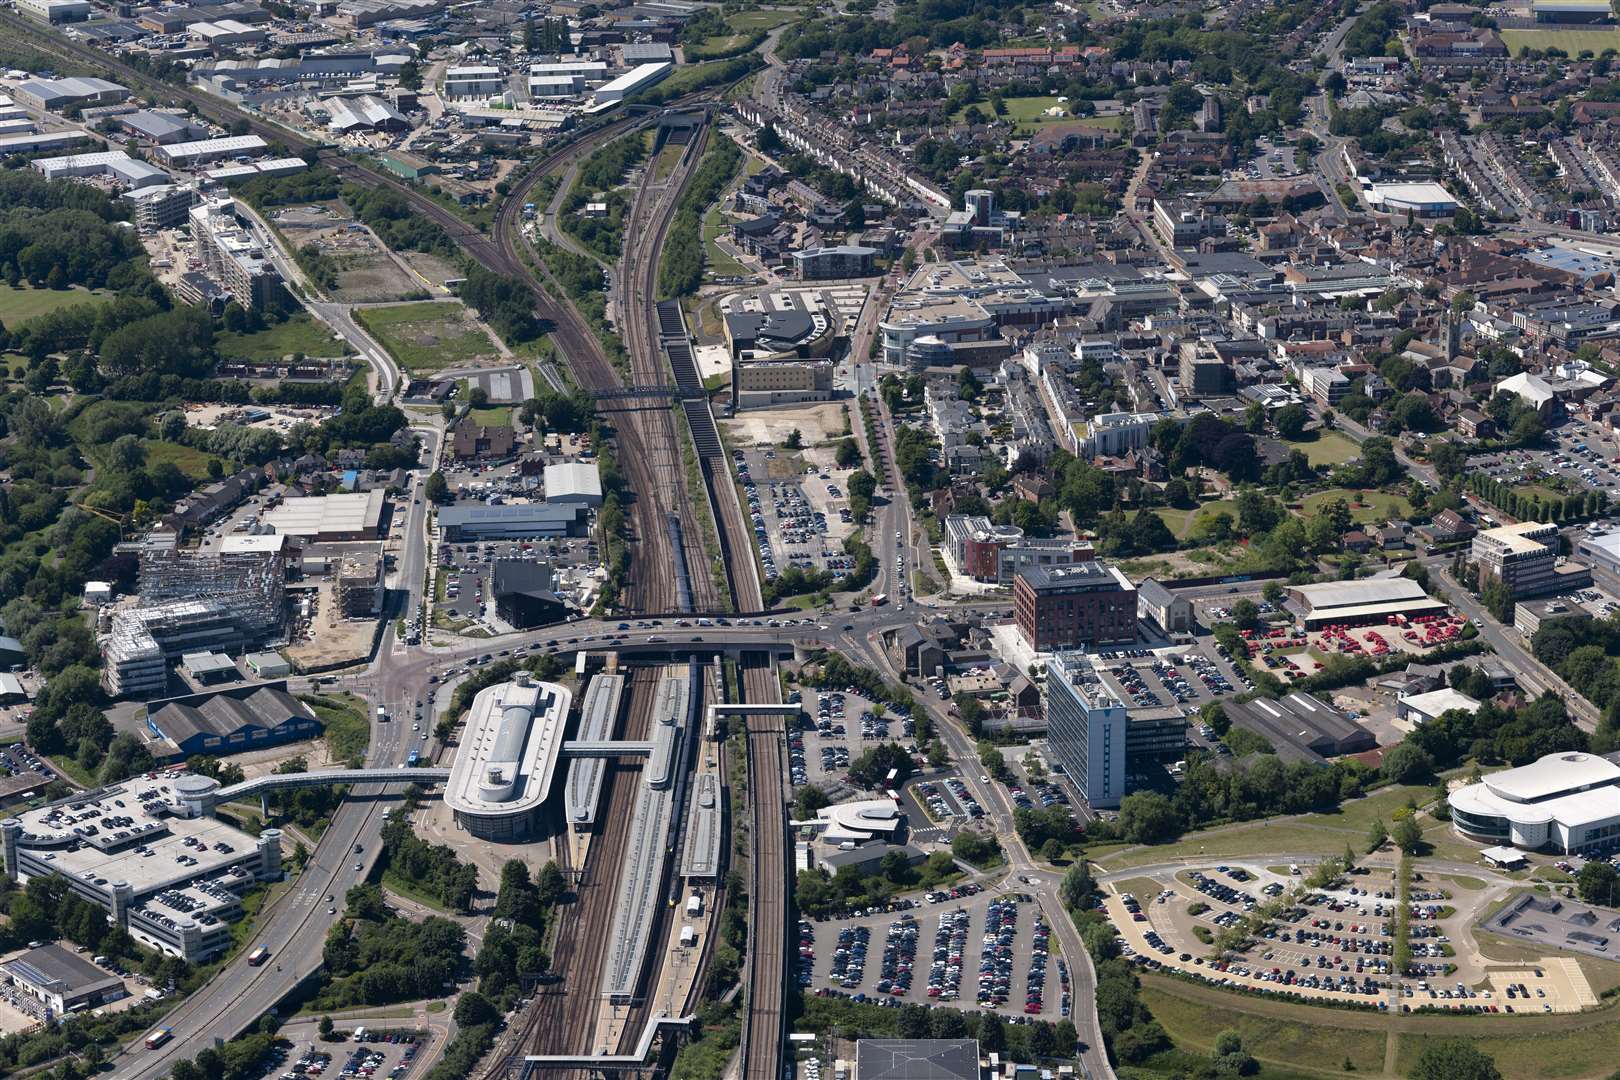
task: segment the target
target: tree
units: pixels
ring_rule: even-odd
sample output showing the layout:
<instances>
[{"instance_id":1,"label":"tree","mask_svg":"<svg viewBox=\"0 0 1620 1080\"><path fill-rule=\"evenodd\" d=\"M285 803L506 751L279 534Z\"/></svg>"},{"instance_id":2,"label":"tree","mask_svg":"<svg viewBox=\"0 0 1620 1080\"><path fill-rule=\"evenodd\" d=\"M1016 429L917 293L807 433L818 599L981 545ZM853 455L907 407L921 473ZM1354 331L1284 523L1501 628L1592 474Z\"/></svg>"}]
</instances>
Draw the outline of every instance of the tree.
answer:
<instances>
[{"instance_id":1,"label":"tree","mask_svg":"<svg viewBox=\"0 0 1620 1080\"><path fill-rule=\"evenodd\" d=\"M1065 873L1060 883L1060 897L1067 908L1077 911L1089 908L1095 896L1095 884L1084 857L1075 861Z\"/></svg>"},{"instance_id":2,"label":"tree","mask_svg":"<svg viewBox=\"0 0 1620 1080\"><path fill-rule=\"evenodd\" d=\"M1461 1039L1432 1039L1426 1041L1416 1063L1408 1075L1409 1080L1501 1080L1501 1075L1491 1058L1482 1052L1471 1042Z\"/></svg>"},{"instance_id":3,"label":"tree","mask_svg":"<svg viewBox=\"0 0 1620 1080\"><path fill-rule=\"evenodd\" d=\"M1127 794L1121 801L1117 824L1120 834L1131 843L1153 843L1168 839L1176 834L1181 826L1180 817L1174 806L1166 796L1153 790Z\"/></svg>"},{"instance_id":4,"label":"tree","mask_svg":"<svg viewBox=\"0 0 1620 1080\"><path fill-rule=\"evenodd\" d=\"M425 496L433 503L441 504L450 500L450 494L447 481L442 472L435 470L428 478L425 484L424 491Z\"/></svg>"},{"instance_id":5,"label":"tree","mask_svg":"<svg viewBox=\"0 0 1620 1080\"><path fill-rule=\"evenodd\" d=\"M1040 849L1040 858L1049 863L1055 863L1063 856L1065 848L1062 842L1056 838L1049 838L1042 845Z\"/></svg>"},{"instance_id":6,"label":"tree","mask_svg":"<svg viewBox=\"0 0 1620 1080\"><path fill-rule=\"evenodd\" d=\"M784 443L785 448L791 450L797 450L802 448L804 444L802 433L799 428L794 428L787 437Z\"/></svg>"},{"instance_id":7,"label":"tree","mask_svg":"<svg viewBox=\"0 0 1620 1080\"><path fill-rule=\"evenodd\" d=\"M978 1039L981 1050L987 1053L1000 1053L1006 1051L1006 1033L1003 1020L998 1014L990 1012L981 1013L978 1032Z\"/></svg>"},{"instance_id":8,"label":"tree","mask_svg":"<svg viewBox=\"0 0 1620 1080\"><path fill-rule=\"evenodd\" d=\"M329 1015L323 1015L318 1024L318 1035L324 1041L332 1041L334 1036L334 1023Z\"/></svg>"},{"instance_id":9,"label":"tree","mask_svg":"<svg viewBox=\"0 0 1620 1080\"><path fill-rule=\"evenodd\" d=\"M1245 597L1237 601L1232 608L1232 620L1239 629L1252 630L1259 626L1260 621L1258 605L1252 600Z\"/></svg>"},{"instance_id":10,"label":"tree","mask_svg":"<svg viewBox=\"0 0 1620 1080\"><path fill-rule=\"evenodd\" d=\"M1581 868L1576 880L1578 894L1585 902L1607 906L1614 906L1620 902L1620 873L1609 862L1589 861Z\"/></svg>"},{"instance_id":11,"label":"tree","mask_svg":"<svg viewBox=\"0 0 1620 1080\"><path fill-rule=\"evenodd\" d=\"M1303 405L1294 403L1281 408L1272 416L1272 422L1280 437L1287 439L1297 439L1303 431L1310 415Z\"/></svg>"},{"instance_id":12,"label":"tree","mask_svg":"<svg viewBox=\"0 0 1620 1080\"><path fill-rule=\"evenodd\" d=\"M1369 854L1376 852L1388 841L1389 835L1387 827L1381 818L1376 818L1369 827L1367 850Z\"/></svg>"},{"instance_id":13,"label":"tree","mask_svg":"<svg viewBox=\"0 0 1620 1080\"><path fill-rule=\"evenodd\" d=\"M1432 777L1434 764L1429 754L1419 746L1411 742L1403 741L1386 754L1382 763L1382 770L1385 777L1394 783L1405 784L1421 783Z\"/></svg>"},{"instance_id":14,"label":"tree","mask_svg":"<svg viewBox=\"0 0 1620 1080\"><path fill-rule=\"evenodd\" d=\"M536 875L536 894L541 903L549 908L558 903L566 890L566 881L560 869L554 860L548 860Z\"/></svg>"},{"instance_id":15,"label":"tree","mask_svg":"<svg viewBox=\"0 0 1620 1080\"><path fill-rule=\"evenodd\" d=\"M1240 1033L1231 1029L1224 1029L1217 1034L1211 1060L1218 1075L1227 1076L1247 1075L1257 1070L1257 1062L1244 1048Z\"/></svg>"},{"instance_id":16,"label":"tree","mask_svg":"<svg viewBox=\"0 0 1620 1080\"><path fill-rule=\"evenodd\" d=\"M475 990L470 990L463 993L457 1002L453 1015L454 1020L458 1027L463 1028L492 1023L499 1018L499 1011L489 998Z\"/></svg>"},{"instance_id":17,"label":"tree","mask_svg":"<svg viewBox=\"0 0 1620 1080\"><path fill-rule=\"evenodd\" d=\"M1401 818L1395 823L1391 836L1397 846L1407 855L1416 855L1422 844L1422 832L1414 813Z\"/></svg>"}]
</instances>

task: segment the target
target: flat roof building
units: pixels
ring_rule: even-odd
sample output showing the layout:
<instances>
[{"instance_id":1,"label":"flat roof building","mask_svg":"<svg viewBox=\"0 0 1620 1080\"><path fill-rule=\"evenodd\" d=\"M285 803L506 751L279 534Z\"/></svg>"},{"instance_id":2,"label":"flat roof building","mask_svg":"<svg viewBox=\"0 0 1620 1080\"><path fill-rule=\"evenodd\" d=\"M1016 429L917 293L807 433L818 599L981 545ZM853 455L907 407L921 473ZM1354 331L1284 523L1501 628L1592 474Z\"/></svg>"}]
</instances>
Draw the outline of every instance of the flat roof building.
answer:
<instances>
[{"instance_id":1,"label":"flat roof building","mask_svg":"<svg viewBox=\"0 0 1620 1080\"><path fill-rule=\"evenodd\" d=\"M462 542L578 535L583 531L587 517L587 510L579 504L530 503L492 506L478 504L444 507L437 512L437 521L446 542Z\"/></svg>"},{"instance_id":2,"label":"flat roof building","mask_svg":"<svg viewBox=\"0 0 1620 1080\"><path fill-rule=\"evenodd\" d=\"M212 816L192 816L183 796L187 786L218 787L212 779L189 774L140 777L0 820L0 841L7 877L22 884L36 876L60 875L75 895L106 910L113 925L124 927L138 942L191 963L201 962L232 946L229 922L242 914L241 894L257 882L281 879L280 830L267 828L256 838Z\"/></svg>"},{"instance_id":3,"label":"flat roof building","mask_svg":"<svg viewBox=\"0 0 1620 1080\"><path fill-rule=\"evenodd\" d=\"M912 1040L896 1039L859 1039L856 1045L856 1064L854 1080L981 1080L979 1042L969 1039L955 1040L933 1039Z\"/></svg>"},{"instance_id":4,"label":"flat roof building","mask_svg":"<svg viewBox=\"0 0 1620 1080\"><path fill-rule=\"evenodd\" d=\"M593 105L605 106L617 103L638 91L655 84L668 76L673 71L674 63L663 61L639 65L622 75L596 88L593 95Z\"/></svg>"},{"instance_id":5,"label":"flat roof building","mask_svg":"<svg viewBox=\"0 0 1620 1080\"><path fill-rule=\"evenodd\" d=\"M48 944L28 951L0 966L5 981L50 1018L59 1018L67 1014L121 1000L129 995L122 978L58 944Z\"/></svg>"},{"instance_id":6,"label":"flat roof building","mask_svg":"<svg viewBox=\"0 0 1620 1080\"><path fill-rule=\"evenodd\" d=\"M86 0L18 0L17 7L20 12L51 24L57 24L89 20L93 10L91 3Z\"/></svg>"},{"instance_id":7,"label":"flat roof building","mask_svg":"<svg viewBox=\"0 0 1620 1080\"><path fill-rule=\"evenodd\" d=\"M1477 712L1482 703L1451 688L1443 688L1431 692L1399 697L1397 701L1397 714L1399 718L1418 724L1425 723L1448 711L1461 710L1471 714Z\"/></svg>"},{"instance_id":8,"label":"flat roof building","mask_svg":"<svg viewBox=\"0 0 1620 1080\"><path fill-rule=\"evenodd\" d=\"M57 111L74 106L112 104L123 101L131 95L129 89L104 79L86 76L52 79L33 78L25 80L12 89L12 95L18 103L43 111Z\"/></svg>"},{"instance_id":9,"label":"flat roof building","mask_svg":"<svg viewBox=\"0 0 1620 1080\"><path fill-rule=\"evenodd\" d=\"M1448 798L1453 828L1465 838L1488 844L1507 844L1528 851L1547 849L1566 854L1611 850L1620 844L1620 765L1596 755L1573 751L1546 755L1533 763L1486 776L1481 782L1454 790Z\"/></svg>"},{"instance_id":10,"label":"flat roof building","mask_svg":"<svg viewBox=\"0 0 1620 1080\"><path fill-rule=\"evenodd\" d=\"M1115 808L1125 793L1128 710L1122 700L1103 683L1088 655L1076 652L1058 652L1052 658L1047 669L1046 700L1049 745L1089 805L1095 809Z\"/></svg>"},{"instance_id":11,"label":"flat roof building","mask_svg":"<svg viewBox=\"0 0 1620 1080\"><path fill-rule=\"evenodd\" d=\"M1514 598L1540 595L1557 590L1556 566L1558 551L1558 528L1555 524L1527 521L1480 531L1472 540L1471 557L1478 567L1482 582L1493 578L1500 581Z\"/></svg>"},{"instance_id":12,"label":"flat roof building","mask_svg":"<svg viewBox=\"0 0 1620 1080\"><path fill-rule=\"evenodd\" d=\"M475 697L444 794L457 823L481 840L520 841L532 835L538 824L539 808L549 792L559 758L572 694L559 684L534 682L522 674L518 679L486 688Z\"/></svg>"},{"instance_id":13,"label":"flat roof building","mask_svg":"<svg viewBox=\"0 0 1620 1080\"><path fill-rule=\"evenodd\" d=\"M315 541L351 541L380 539L381 519L387 494L381 489L370 491L286 499L278 506L260 514L261 522L279 534Z\"/></svg>"},{"instance_id":14,"label":"flat roof building","mask_svg":"<svg viewBox=\"0 0 1620 1080\"><path fill-rule=\"evenodd\" d=\"M1117 569L1096 559L1049 567L1032 566L1019 571L1013 582L1015 621L1025 641L1038 653L1087 645L1128 643L1137 640L1137 599L1135 586Z\"/></svg>"},{"instance_id":15,"label":"flat roof building","mask_svg":"<svg viewBox=\"0 0 1620 1080\"><path fill-rule=\"evenodd\" d=\"M177 143L160 146L156 149L157 156L171 166L183 168L194 168L202 164L230 157L261 156L268 148L268 144L258 135L242 135Z\"/></svg>"}]
</instances>

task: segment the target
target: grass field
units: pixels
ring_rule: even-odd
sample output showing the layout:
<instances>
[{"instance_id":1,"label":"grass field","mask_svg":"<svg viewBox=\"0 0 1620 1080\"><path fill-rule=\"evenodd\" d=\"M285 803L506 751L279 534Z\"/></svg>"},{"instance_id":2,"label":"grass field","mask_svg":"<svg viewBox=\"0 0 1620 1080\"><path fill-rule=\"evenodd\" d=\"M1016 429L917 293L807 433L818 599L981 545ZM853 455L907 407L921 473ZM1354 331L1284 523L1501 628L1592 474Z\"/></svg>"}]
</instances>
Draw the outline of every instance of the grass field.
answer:
<instances>
[{"instance_id":1,"label":"grass field","mask_svg":"<svg viewBox=\"0 0 1620 1080\"><path fill-rule=\"evenodd\" d=\"M305 313L299 313L282 323L255 333L245 334L225 332L216 336L216 347L222 358L256 361L278 360L292 353L302 353L307 356L324 357L348 355L352 351L345 341L335 340L331 331Z\"/></svg>"},{"instance_id":2,"label":"grass field","mask_svg":"<svg viewBox=\"0 0 1620 1080\"><path fill-rule=\"evenodd\" d=\"M25 286L16 289L0 283L0 322L8 326L14 326L27 320L77 303L94 302L103 304L112 298L103 293L89 291L79 287L59 290L29 288Z\"/></svg>"},{"instance_id":3,"label":"grass field","mask_svg":"<svg viewBox=\"0 0 1620 1080\"><path fill-rule=\"evenodd\" d=\"M796 17L795 13L775 10L761 10L737 12L726 17L725 21L730 28L740 33L745 33L761 30L769 30L790 21Z\"/></svg>"},{"instance_id":4,"label":"grass field","mask_svg":"<svg viewBox=\"0 0 1620 1080\"><path fill-rule=\"evenodd\" d=\"M1075 119L1065 109L1061 116L1051 117L1044 115L1046 110L1054 107L1064 108L1055 96L1037 96L1033 97L1011 97L1004 99L1005 111L1000 118L1012 122L1019 133L1030 132L1042 124ZM977 102L978 109L988 117L994 115L989 101ZM953 122L965 122L965 113L970 106L965 106L952 116Z\"/></svg>"},{"instance_id":5,"label":"grass field","mask_svg":"<svg viewBox=\"0 0 1620 1080\"><path fill-rule=\"evenodd\" d=\"M1312 466L1336 465L1357 459L1360 455L1359 446L1342 433L1328 431L1315 433L1315 437L1285 441L1289 449L1298 449L1305 453Z\"/></svg>"},{"instance_id":6,"label":"grass field","mask_svg":"<svg viewBox=\"0 0 1620 1080\"><path fill-rule=\"evenodd\" d=\"M1181 509L1166 507L1155 508L1154 513L1161 518L1178 540L1183 540L1191 533L1196 522L1202 518L1211 518L1223 511L1231 514L1235 520L1237 513L1236 500L1222 500L1215 502L1207 503L1195 508Z\"/></svg>"},{"instance_id":7,"label":"grass field","mask_svg":"<svg viewBox=\"0 0 1620 1080\"><path fill-rule=\"evenodd\" d=\"M1346 801L1337 812L1308 814L1292 818L1262 820L1189 833L1171 843L1120 849L1090 857L1108 873L1182 858L1315 853L1334 855L1342 853L1347 843L1362 849L1372 823L1377 818L1388 824L1395 809L1405 805L1409 797L1421 803L1428 797L1429 787L1392 785L1363 798Z\"/></svg>"},{"instance_id":8,"label":"grass field","mask_svg":"<svg viewBox=\"0 0 1620 1080\"><path fill-rule=\"evenodd\" d=\"M1581 1031L1564 1031L1543 1033L1511 1032L1470 1038L1477 1048L1492 1058L1505 1080L1542 1080L1546 1078L1570 1078L1610 1076L1615 1062L1615 1046L1620 1033L1612 1021L1607 1027ZM1427 1039L1447 1036L1407 1033L1401 1035L1397 1057L1397 1073L1409 1077Z\"/></svg>"},{"instance_id":9,"label":"grass field","mask_svg":"<svg viewBox=\"0 0 1620 1080\"><path fill-rule=\"evenodd\" d=\"M1307 517L1314 515L1320 507L1342 497L1349 503L1353 521L1362 524L1380 522L1393 517L1403 518L1412 514L1412 507L1405 497L1374 490L1363 490L1358 492L1342 488L1335 488L1308 496L1303 501L1303 511Z\"/></svg>"},{"instance_id":10,"label":"grass field","mask_svg":"<svg viewBox=\"0 0 1620 1080\"><path fill-rule=\"evenodd\" d=\"M703 220L704 257L707 271L715 276L748 276L752 271L715 242L716 238L728 234L728 226L717 204L708 209Z\"/></svg>"},{"instance_id":11,"label":"grass field","mask_svg":"<svg viewBox=\"0 0 1620 1080\"><path fill-rule=\"evenodd\" d=\"M1201 1001L1190 1001L1176 994L1168 980L1150 979L1143 986L1142 999L1154 1016L1163 1025L1179 1049L1207 1057L1213 1049L1216 1035L1227 1028L1240 1032L1245 1048L1264 1065L1294 1073L1343 1075L1343 1063L1348 1059L1357 1072L1382 1072L1387 1035L1377 1030L1351 1030L1329 1025L1332 1016L1324 1016L1321 1024L1219 1008Z\"/></svg>"},{"instance_id":12,"label":"grass field","mask_svg":"<svg viewBox=\"0 0 1620 1080\"><path fill-rule=\"evenodd\" d=\"M1126 123L1126 117L1122 114L1106 116L1092 116L1078 118L1078 122L1083 126L1118 132L1124 130Z\"/></svg>"},{"instance_id":13,"label":"grass field","mask_svg":"<svg viewBox=\"0 0 1620 1080\"><path fill-rule=\"evenodd\" d=\"M500 354L486 331L474 322L461 304L452 302L436 302L356 309L356 316L390 353L411 372L425 372L483 359L496 359Z\"/></svg>"},{"instance_id":14,"label":"grass field","mask_svg":"<svg viewBox=\"0 0 1620 1080\"><path fill-rule=\"evenodd\" d=\"M207 467L210 455L193 447L161 440L149 440L146 444L146 463L148 468L165 463L171 463L192 480L201 481L208 477Z\"/></svg>"},{"instance_id":15,"label":"grass field","mask_svg":"<svg viewBox=\"0 0 1620 1080\"><path fill-rule=\"evenodd\" d=\"M1569 57L1575 58L1584 50L1590 50L1594 55L1600 54L1606 49L1620 50L1620 28L1601 29L1519 30L1502 30L1500 35L1512 54L1516 56L1522 48L1541 50L1556 48L1563 50Z\"/></svg>"}]
</instances>

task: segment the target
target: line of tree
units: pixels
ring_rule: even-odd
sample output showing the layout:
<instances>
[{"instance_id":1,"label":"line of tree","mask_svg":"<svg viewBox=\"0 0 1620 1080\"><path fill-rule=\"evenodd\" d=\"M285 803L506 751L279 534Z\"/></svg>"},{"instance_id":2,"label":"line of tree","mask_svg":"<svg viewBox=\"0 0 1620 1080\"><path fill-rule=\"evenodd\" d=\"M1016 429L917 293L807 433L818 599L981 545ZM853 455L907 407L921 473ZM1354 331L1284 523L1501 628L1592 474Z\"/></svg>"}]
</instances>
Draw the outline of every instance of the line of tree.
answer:
<instances>
[{"instance_id":1,"label":"line of tree","mask_svg":"<svg viewBox=\"0 0 1620 1080\"><path fill-rule=\"evenodd\" d=\"M312 1002L317 1009L328 1010L360 1005L378 1005L441 997L463 962L465 931L459 923L434 914L417 923L402 917L386 905L380 886L362 883L347 891L345 913L329 930L323 951L325 982Z\"/></svg>"},{"instance_id":2,"label":"line of tree","mask_svg":"<svg viewBox=\"0 0 1620 1080\"><path fill-rule=\"evenodd\" d=\"M463 913L470 913L477 886L476 867L459 859L454 849L446 845L428 843L417 836L406 814L400 810L389 815L382 832L383 852L381 866L401 880L426 893L451 910Z\"/></svg>"},{"instance_id":3,"label":"line of tree","mask_svg":"<svg viewBox=\"0 0 1620 1080\"><path fill-rule=\"evenodd\" d=\"M727 137L717 133L712 135L709 147L692 175L667 234L661 255L658 290L661 299L671 299L694 294L702 284L704 257L702 219L709 206L717 200L741 164L741 150Z\"/></svg>"}]
</instances>

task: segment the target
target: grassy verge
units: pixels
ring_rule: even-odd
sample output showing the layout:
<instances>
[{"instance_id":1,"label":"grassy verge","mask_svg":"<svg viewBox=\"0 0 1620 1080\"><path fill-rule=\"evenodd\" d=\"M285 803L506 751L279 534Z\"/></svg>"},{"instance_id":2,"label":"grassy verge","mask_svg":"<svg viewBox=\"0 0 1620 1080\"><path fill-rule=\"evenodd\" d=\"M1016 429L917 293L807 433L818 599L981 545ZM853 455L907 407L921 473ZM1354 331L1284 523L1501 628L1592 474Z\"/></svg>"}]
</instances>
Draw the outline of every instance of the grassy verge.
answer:
<instances>
[{"instance_id":1,"label":"grassy verge","mask_svg":"<svg viewBox=\"0 0 1620 1080\"><path fill-rule=\"evenodd\" d=\"M334 338L333 333L306 313L299 313L280 323L254 333L223 332L216 336L216 348L222 358L256 361L274 361L294 353L317 357L346 356L353 351L344 340Z\"/></svg>"},{"instance_id":2,"label":"grassy verge","mask_svg":"<svg viewBox=\"0 0 1620 1080\"><path fill-rule=\"evenodd\" d=\"M309 704L323 724L330 754L334 759L344 761L363 760L369 746L370 726L369 712L366 703L349 694L308 695L303 699Z\"/></svg>"}]
</instances>

